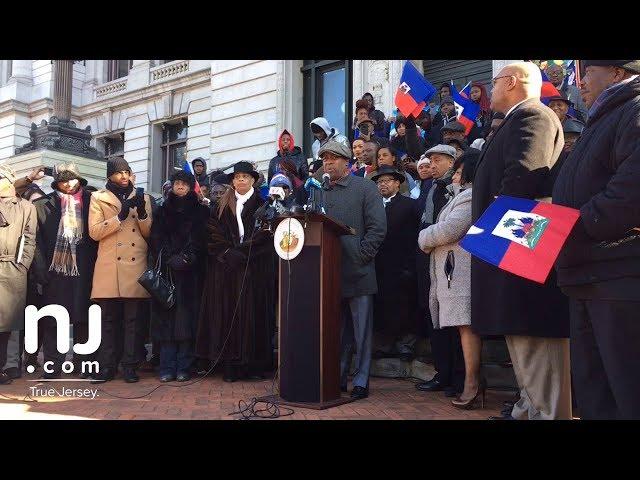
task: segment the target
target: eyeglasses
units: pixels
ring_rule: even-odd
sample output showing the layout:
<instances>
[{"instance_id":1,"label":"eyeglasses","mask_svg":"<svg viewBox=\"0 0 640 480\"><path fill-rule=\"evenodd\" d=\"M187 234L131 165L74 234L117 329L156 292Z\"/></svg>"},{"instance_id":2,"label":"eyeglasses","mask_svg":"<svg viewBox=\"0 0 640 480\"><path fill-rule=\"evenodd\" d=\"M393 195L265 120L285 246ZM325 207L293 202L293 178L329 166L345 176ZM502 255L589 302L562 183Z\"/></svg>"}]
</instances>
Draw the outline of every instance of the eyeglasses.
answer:
<instances>
[{"instance_id":1,"label":"eyeglasses","mask_svg":"<svg viewBox=\"0 0 640 480\"><path fill-rule=\"evenodd\" d=\"M495 86L498 79L504 78L515 77L514 75L504 75L506 76L501 76L493 78L492 81L492 85Z\"/></svg>"},{"instance_id":2,"label":"eyeglasses","mask_svg":"<svg viewBox=\"0 0 640 480\"><path fill-rule=\"evenodd\" d=\"M397 179L393 178L389 179L379 179L377 182L377 184L390 184L395 181L399 181Z\"/></svg>"}]
</instances>

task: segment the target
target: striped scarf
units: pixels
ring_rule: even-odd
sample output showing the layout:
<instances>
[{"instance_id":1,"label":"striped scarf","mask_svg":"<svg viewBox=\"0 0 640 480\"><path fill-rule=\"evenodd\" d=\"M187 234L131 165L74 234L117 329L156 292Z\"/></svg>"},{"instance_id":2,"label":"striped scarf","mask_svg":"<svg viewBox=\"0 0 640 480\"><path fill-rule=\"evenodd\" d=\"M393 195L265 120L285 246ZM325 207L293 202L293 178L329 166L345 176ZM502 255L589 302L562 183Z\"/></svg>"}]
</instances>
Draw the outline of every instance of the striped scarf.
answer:
<instances>
[{"instance_id":1,"label":"striped scarf","mask_svg":"<svg viewBox=\"0 0 640 480\"><path fill-rule=\"evenodd\" d=\"M77 193L72 195L57 192L60 197L61 203L61 216L58 228L52 261L49 270L67 276L79 276L76 258L76 250L78 243L82 240L83 230L82 205L82 196L83 190L79 189Z\"/></svg>"}]
</instances>

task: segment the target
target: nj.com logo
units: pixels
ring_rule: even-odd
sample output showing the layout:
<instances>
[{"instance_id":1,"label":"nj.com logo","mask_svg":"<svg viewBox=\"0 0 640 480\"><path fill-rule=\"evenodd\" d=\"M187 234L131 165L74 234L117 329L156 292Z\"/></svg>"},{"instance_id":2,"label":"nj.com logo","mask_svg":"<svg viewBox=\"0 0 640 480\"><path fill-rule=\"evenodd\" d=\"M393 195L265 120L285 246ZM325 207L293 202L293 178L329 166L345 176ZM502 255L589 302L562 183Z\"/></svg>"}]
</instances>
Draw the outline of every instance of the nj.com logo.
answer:
<instances>
[{"instance_id":1,"label":"nj.com logo","mask_svg":"<svg viewBox=\"0 0 640 480\"><path fill-rule=\"evenodd\" d=\"M39 309L31 304L25 308L25 350L32 355L38 350L39 341L38 334L38 321L45 317L53 317L56 323L56 346L59 353L66 354L70 351L69 329L70 325L70 319L69 314L65 307L56 304L52 304ZM99 305L91 305L88 310L88 339L86 343L74 343L73 352L79 355L88 355L97 351L101 342L101 309ZM95 361L83 361L80 366L82 373L99 373L99 363ZM67 374L74 373L75 365L69 361L64 361L61 366L62 372ZM53 373L53 362L48 361L44 363L43 368L46 373ZM27 365L27 373L33 373L36 367L32 365Z\"/></svg>"}]
</instances>

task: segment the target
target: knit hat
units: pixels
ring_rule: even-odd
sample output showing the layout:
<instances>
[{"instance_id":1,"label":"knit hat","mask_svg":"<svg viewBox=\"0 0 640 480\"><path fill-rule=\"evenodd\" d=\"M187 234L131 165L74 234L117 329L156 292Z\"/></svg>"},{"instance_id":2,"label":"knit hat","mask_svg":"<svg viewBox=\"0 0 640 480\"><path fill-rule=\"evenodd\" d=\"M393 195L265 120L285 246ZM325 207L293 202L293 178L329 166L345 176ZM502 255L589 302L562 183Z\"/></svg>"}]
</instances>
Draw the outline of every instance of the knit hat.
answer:
<instances>
[{"instance_id":1,"label":"knit hat","mask_svg":"<svg viewBox=\"0 0 640 480\"><path fill-rule=\"evenodd\" d=\"M640 60L581 60L582 64L585 69L589 66L611 66L625 69L635 74L640 74Z\"/></svg>"},{"instance_id":2,"label":"knit hat","mask_svg":"<svg viewBox=\"0 0 640 480\"><path fill-rule=\"evenodd\" d=\"M416 168L419 168L421 165L426 163L426 164L430 165L430 159L425 155L423 155L419 160L416 165Z\"/></svg>"},{"instance_id":3,"label":"knit hat","mask_svg":"<svg viewBox=\"0 0 640 480\"><path fill-rule=\"evenodd\" d=\"M584 127L583 123L571 118L566 118L563 124L563 133L574 133L581 134Z\"/></svg>"},{"instance_id":4,"label":"knit hat","mask_svg":"<svg viewBox=\"0 0 640 480\"><path fill-rule=\"evenodd\" d=\"M57 183L62 182L68 181L73 179L77 179L84 188L88 184L87 180L82 177L79 172L77 166L73 163L61 163L56 165L53 169L53 181L50 186L55 190L57 186Z\"/></svg>"},{"instance_id":5,"label":"knit hat","mask_svg":"<svg viewBox=\"0 0 640 480\"><path fill-rule=\"evenodd\" d=\"M275 175L274 175L269 184L269 187L286 187L290 189L288 190L292 190L292 184L288 177L283 174L279 173Z\"/></svg>"},{"instance_id":6,"label":"knit hat","mask_svg":"<svg viewBox=\"0 0 640 480\"><path fill-rule=\"evenodd\" d=\"M107 162L107 178L117 172L128 170L131 174L132 171L127 161L122 157L112 157Z\"/></svg>"},{"instance_id":7,"label":"knit hat","mask_svg":"<svg viewBox=\"0 0 640 480\"><path fill-rule=\"evenodd\" d=\"M179 170L172 174L170 179L172 186L175 181L178 180L182 181L188 184L192 191L195 187L195 183L196 181L194 176L190 173L183 170Z\"/></svg>"}]
</instances>

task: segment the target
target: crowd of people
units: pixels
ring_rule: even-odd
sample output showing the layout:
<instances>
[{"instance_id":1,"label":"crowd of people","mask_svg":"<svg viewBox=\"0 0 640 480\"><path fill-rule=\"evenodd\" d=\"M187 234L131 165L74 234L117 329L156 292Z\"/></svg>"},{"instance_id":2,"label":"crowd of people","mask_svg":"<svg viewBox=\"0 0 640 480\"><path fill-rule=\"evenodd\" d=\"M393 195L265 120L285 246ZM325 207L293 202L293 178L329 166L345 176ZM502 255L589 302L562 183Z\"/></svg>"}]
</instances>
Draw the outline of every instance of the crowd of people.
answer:
<instances>
[{"instance_id":1,"label":"crowd of people","mask_svg":"<svg viewBox=\"0 0 640 480\"><path fill-rule=\"evenodd\" d=\"M580 86L567 85L562 68L552 63L545 72L561 94L541 103L542 77L538 66L526 61L505 66L492 80L491 96L482 83L472 83L468 97L479 105L479 115L470 131L458 121L449 83L438 90L439 105L428 106L416 117L381 113L369 92L355 102L352 131L341 133L322 116L310 122L312 158L308 160L287 129L278 136L278 151L269 163L266 180L252 162L237 162L229 175L220 170L209 171L203 158L192 160L194 175L179 170L165 183L160 200L134 187L132 170L122 157L108 159L106 187L92 192L73 163L56 166L49 196L32 183L43 175L39 169L20 180L6 167L0 167L0 352L1 384L22 375L15 359L20 357L25 303L40 306L57 302L69 310L75 342L87 341L87 307L96 302L102 309L102 343L96 355L72 357L80 376L82 361L97 360L101 370L91 378L96 382L112 381L120 368L125 382L138 382L137 370L146 359L145 343L151 342L160 382L183 381L220 367L225 381L263 377L274 368L277 265L270 232L257 221L267 207L265 188L282 187L286 206L307 203L306 181L330 176L323 203L328 215L354 228L355 234L342 237L342 326L341 389L346 392L352 377L352 398L368 397L371 359L389 357L412 361L419 337L429 337L436 375L415 387L422 392L443 392L461 410L483 406L487 384L481 369L482 338L504 337L520 392L495 419L572 419L572 395L583 419L640 418L640 327L636 311L640 303L640 121L640 60L586 60ZM545 284L537 284L472 257L458 243L499 194L555 203L580 210L580 218ZM156 304L137 280L152 265L166 269L175 286L175 304L170 310ZM64 355L57 352L55 322L49 316L40 322L45 379L60 378ZM25 363L37 363L33 353Z\"/></svg>"}]
</instances>

